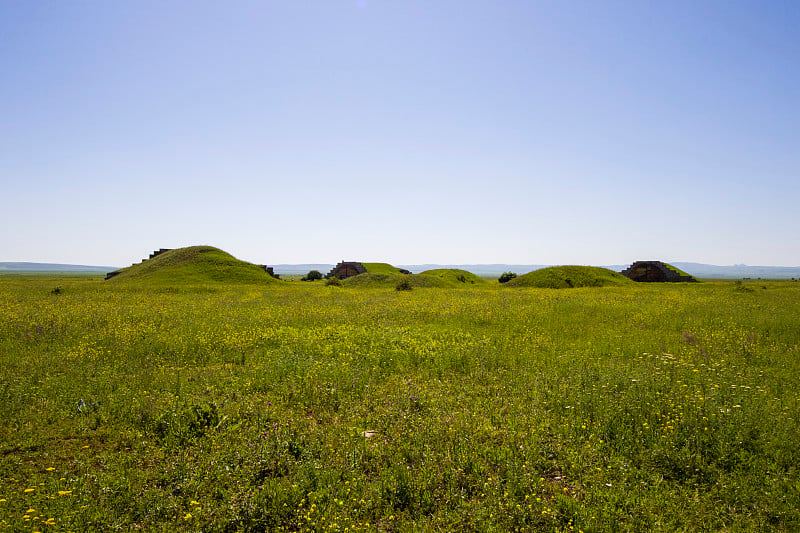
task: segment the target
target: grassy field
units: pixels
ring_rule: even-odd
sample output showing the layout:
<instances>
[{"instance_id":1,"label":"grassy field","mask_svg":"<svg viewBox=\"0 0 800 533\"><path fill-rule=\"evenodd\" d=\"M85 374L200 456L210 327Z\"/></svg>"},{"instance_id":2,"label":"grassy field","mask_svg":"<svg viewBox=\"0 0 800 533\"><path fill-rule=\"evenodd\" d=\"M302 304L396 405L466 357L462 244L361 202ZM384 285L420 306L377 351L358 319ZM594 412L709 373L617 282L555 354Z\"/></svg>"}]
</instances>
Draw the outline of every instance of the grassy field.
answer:
<instances>
[{"instance_id":1,"label":"grassy field","mask_svg":"<svg viewBox=\"0 0 800 533\"><path fill-rule=\"evenodd\" d=\"M800 378L800 284L790 282L647 284L559 290L503 287L494 282L465 289L328 287L321 283L144 285L94 280L0 277L0 530L19 531L718 531L796 531L800 529L799 416Z\"/></svg>"}]
</instances>

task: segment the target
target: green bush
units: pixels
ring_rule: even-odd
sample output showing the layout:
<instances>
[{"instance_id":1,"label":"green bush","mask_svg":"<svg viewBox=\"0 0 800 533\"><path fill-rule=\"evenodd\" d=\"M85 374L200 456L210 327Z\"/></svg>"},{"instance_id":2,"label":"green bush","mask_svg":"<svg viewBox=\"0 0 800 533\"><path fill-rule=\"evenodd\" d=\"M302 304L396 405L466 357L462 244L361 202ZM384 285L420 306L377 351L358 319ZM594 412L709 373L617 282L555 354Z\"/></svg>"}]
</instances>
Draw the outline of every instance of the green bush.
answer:
<instances>
[{"instance_id":1,"label":"green bush","mask_svg":"<svg viewBox=\"0 0 800 533\"><path fill-rule=\"evenodd\" d=\"M329 278L328 278L325 284L327 286L334 286L338 287L342 285L342 283L340 279L334 276Z\"/></svg>"},{"instance_id":2,"label":"green bush","mask_svg":"<svg viewBox=\"0 0 800 533\"><path fill-rule=\"evenodd\" d=\"M323 279L323 276L319 271L315 270L310 270L307 275L300 279L303 281L312 281L319 280Z\"/></svg>"},{"instance_id":3,"label":"green bush","mask_svg":"<svg viewBox=\"0 0 800 533\"><path fill-rule=\"evenodd\" d=\"M504 272L498 279L499 283L505 283L517 277L517 274L512 272Z\"/></svg>"},{"instance_id":4,"label":"green bush","mask_svg":"<svg viewBox=\"0 0 800 533\"><path fill-rule=\"evenodd\" d=\"M398 291L408 291L412 290L412 286L410 280L406 278L402 280L397 284L396 289Z\"/></svg>"}]
</instances>

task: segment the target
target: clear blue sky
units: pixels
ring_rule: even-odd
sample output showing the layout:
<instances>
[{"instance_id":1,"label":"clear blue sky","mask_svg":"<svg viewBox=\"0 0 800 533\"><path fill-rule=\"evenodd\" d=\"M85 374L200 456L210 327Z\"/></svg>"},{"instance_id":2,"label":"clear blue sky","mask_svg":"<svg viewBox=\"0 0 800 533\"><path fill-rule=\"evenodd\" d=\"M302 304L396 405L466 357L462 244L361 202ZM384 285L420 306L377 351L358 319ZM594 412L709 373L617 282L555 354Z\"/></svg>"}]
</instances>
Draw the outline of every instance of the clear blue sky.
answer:
<instances>
[{"instance_id":1,"label":"clear blue sky","mask_svg":"<svg viewBox=\"0 0 800 533\"><path fill-rule=\"evenodd\" d=\"M0 261L34 261L125 266L157 248L209 244L256 263L336 262L342 259L416 263L617 264L642 259L800 266L800 1L375 1L49 1L1 0L0 13Z\"/></svg>"}]
</instances>

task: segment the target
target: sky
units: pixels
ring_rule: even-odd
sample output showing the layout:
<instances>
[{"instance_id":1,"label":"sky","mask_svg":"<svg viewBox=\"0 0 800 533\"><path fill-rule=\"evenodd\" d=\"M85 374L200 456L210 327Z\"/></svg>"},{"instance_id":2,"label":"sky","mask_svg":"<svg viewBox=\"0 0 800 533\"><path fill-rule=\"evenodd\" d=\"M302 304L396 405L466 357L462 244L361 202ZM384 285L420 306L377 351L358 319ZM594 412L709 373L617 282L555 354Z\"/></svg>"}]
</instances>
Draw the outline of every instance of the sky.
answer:
<instances>
[{"instance_id":1,"label":"sky","mask_svg":"<svg viewBox=\"0 0 800 533\"><path fill-rule=\"evenodd\" d=\"M797 1L633 1L317 0L202 1L0 0L0 260L126 266L161 248L211 244L254 264L334 263L344 259L402 264L622 264L640 260L690 261L713 264L800 265L800 5Z\"/></svg>"}]
</instances>

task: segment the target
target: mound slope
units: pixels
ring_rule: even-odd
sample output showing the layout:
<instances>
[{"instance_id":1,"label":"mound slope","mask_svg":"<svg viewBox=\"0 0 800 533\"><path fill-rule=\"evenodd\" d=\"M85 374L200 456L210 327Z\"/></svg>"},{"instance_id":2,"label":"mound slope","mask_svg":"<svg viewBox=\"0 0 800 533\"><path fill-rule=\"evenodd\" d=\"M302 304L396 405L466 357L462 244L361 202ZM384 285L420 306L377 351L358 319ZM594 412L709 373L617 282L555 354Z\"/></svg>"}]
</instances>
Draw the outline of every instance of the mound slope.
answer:
<instances>
[{"instance_id":1,"label":"mound slope","mask_svg":"<svg viewBox=\"0 0 800 533\"><path fill-rule=\"evenodd\" d=\"M417 275L422 276L426 276L441 280L445 282L450 286L457 287L463 286L482 285L487 284L486 280L466 270L442 268L444 269L437 269L427 270Z\"/></svg>"},{"instance_id":2,"label":"mound slope","mask_svg":"<svg viewBox=\"0 0 800 533\"><path fill-rule=\"evenodd\" d=\"M513 279L504 285L511 287L565 288L582 287L597 287L611 285L624 285L635 283L621 274L605 268L585 266L561 266L549 267L533 271Z\"/></svg>"},{"instance_id":3,"label":"mound slope","mask_svg":"<svg viewBox=\"0 0 800 533\"><path fill-rule=\"evenodd\" d=\"M236 259L231 255L217 248L209 246L194 246L166 251L141 263L118 270L109 280L113 282L182 283L201 283L214 282L237 283L276 283L280 282L265 272L264 267Z\"/></svg>"},{"instance_id":4,"label":"mound slope","mask_svg":"<svg viewBox=\"0 0 800 533\"><path fill-rule=\"evenodd\" d=\"M373 274L405 274L408 272L393 266L387 263L361 263L368 273Z\"/></svg>"},{"instance_id":5,"label":"mound slope","mask_svg":"<svg viewBox=\"0 0 800 533\"><path fill-rule=\"evenodd\" d=\"M342 280L365 273L388 275L397 274L410 274L409 271L397 268L387 263L366 263L350 261L342 261L335 266L329 273L327 277L335 277Z\"/></svg>"}]
</instances>

